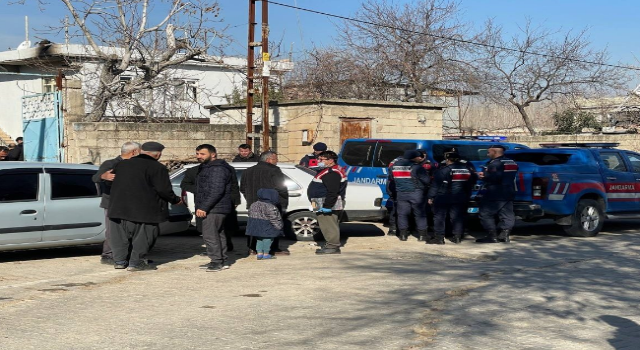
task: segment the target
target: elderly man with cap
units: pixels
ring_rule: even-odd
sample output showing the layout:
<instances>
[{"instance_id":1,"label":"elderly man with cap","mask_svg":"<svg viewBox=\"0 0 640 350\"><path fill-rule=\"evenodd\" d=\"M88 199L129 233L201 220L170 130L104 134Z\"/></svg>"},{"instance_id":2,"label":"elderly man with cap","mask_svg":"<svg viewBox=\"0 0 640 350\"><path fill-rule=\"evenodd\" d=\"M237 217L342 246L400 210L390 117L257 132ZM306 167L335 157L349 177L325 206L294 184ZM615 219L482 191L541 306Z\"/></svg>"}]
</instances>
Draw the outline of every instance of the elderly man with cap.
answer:
<instances>
[{"instance_id":1,"label":"elderly man with cap","mask_svg":"<svg viewBox=\"0 0 640 350\"><path fill-rule=\"evenodd\" d=\"M309 168L318 168L318 155L323 152L327 151L328 148L326 144L321 142L317 142L313 147L313 152L306 155L300 160L299 165Z\"/></svg>"},{"instance_id":2,"label":"elderly man with cap","mask_svg":"<svg viewBox=\"0 0 640 350\"><path fill-rule=\"evenodd\" d=\"M421 164L423 159L421 153L416 150L409 150L404 153L403 158L398 160L391 166L388 180L395 189L396 196L398 236L401 241L408 240L410 215L413 213L418 231L420 241L427 241L426 194L430 182L430 177L427 171Z\"/></svg>"},{"instance_id":3,"label":"elderly man with cap","mask_svg":"<svg viewBox=\"0 0 640 350\"><path fill-rule=\"evenodd\" d=\"M119 163L113 168L112 172L115 176L112 183L108 208L109 222L111 226L111 245L116 269L126 269L131 271L156 270L154 266L149 265L146 256L159 234L159 224L167 220L168 216L168 202L175 205L183 202L173 191L167 168L157 161L161 157L164 146L157 142L146 142L141 147L140 155Z\"/></svg>"},{"instance_id":4,"label":"elderly man with cap","mask_svg":"<svg viewBox=\"0 0 640 350\"><path fill-rule=\"evenodd\" d=\"M431 235L426 243L429 244L444 244L445 229L447 220L450 220L452 228L453 236L452 241L455 243L460 243L464 232L464 217L469 199L470 193L476 177L475 171L472 172L466 164L462 162L457 152L447 152L444 154L445 162L434 173L434 177L428 193L428 203L433 206L434 217L435 235Z\"/></svg>"},{"instance_id":5,"label":"elderly man with cap","mask_svg":"<svg viewBox=\"0 0 640 350\"><path fill-rule=\"evenodd\" d=\"M513 209L513 202L516 190L516 185L515 181L517 176L518 166L513 160L504 156L505 147L501 145L493 145L488 150L487 154L490 159L483 167L481 172L478 172L478 176L483 182L483 186L478 195L480 201L479 210L479 216L482 226L489 234L485 237L475 241L479 243L497 243L499 242L510 243L510 233L515 223L515 217ZM500 221L496 224L496 215Z\"/></svg>"}]
</instances>

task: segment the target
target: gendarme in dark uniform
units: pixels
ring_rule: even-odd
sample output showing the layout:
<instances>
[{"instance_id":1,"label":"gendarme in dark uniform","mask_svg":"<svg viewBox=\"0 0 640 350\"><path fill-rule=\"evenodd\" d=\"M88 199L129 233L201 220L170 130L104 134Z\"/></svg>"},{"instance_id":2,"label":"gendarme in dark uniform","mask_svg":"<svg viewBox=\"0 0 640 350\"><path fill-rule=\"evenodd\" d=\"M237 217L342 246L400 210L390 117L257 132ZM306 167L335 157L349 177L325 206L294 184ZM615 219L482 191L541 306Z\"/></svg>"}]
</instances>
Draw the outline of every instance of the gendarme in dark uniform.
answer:
<instances>
[{"instance_id":1,"label":"gendarme in dark uniform","mask_svg":"<svg viewBox=\"0 0 640 350\"><path fill-rule=\"evenodd\" d=\"M182 201L173 191L168 172L165 166L158 162L164 146L156 142L146 142L141 147L141 154L126 161L119 162L112 171L116 176L111 187L108 214L113 229L111 233L111 245L116 268L124 268L128 265L128 270L133 271L156 269L147 263L145 257L159 235L159 224L167 220L169 212L168 203L177 204Z\"/></svg>"},{"instance_id":2,"label":"gendarme in dark uniform","mask_svg":"<svg viewBox=\"0 0 640 350\"><path fill-rule=\"evenodd\" d=\"M414 216L420 240L426 240L427 236L426 199L426 194L430 181L430 177L425 168L420 164L422 160L420 152L413 150L409 150L404 153L403 158L396 161L390 168L389 179L388 178L389 186L395 189L395 204L397 207L397 216L398 236L400 240L405 241L408 239L409 219L412 212Z\"/></svg>"},{"instance_id":3,"label":"gendarme in dark uniform","mask_svg":"<svg viewBox=\"0 0 640 350\"><path fill-rule=\"evenodd\" d=\"M434 177L431 184L428 196L434 215L435 237L430 237L426 244L444 244L445 228L448 219L452 226L452 231L454 236L452 240L455 243L460 243L464 232L464 218L472 187L475 181L475 172L472 172L466 164L461 162L459 154L455 152L447 152L445 155L445 161L434 173Z\"/></svg>"},{"instance_id":4,"label":"gendarme in dark uniform","mask_svg":"<svg viewBox=\"0 0 640 350\"><path fill-rule=\"evenodd\" d=\"M505 147L501 145L492 145L488 151L488 155L491 159L483 166L483 171L478 173L479 178L484 182L479 194L480 198L479 215L483 227L489 234L485 237L475 241L479 243L496 243L499 241L507 243L510 241L509 235L515 223L515 217L513 209L513 202L516 191L516 184L515 182L518 169L518 165L512 160L504 156ZM496 215L500 221L496 224Z\"/></svg>"}]
</instances>

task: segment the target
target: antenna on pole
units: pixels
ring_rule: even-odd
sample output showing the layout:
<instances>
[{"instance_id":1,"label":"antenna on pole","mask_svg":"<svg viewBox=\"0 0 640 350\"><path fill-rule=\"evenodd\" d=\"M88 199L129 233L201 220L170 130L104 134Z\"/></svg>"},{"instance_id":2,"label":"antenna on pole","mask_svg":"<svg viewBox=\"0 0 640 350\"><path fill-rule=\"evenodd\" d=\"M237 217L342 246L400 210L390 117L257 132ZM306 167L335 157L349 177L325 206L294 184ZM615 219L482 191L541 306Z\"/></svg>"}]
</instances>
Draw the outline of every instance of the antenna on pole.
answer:
<instances>
[{"instance_id":1,"label":"antenna on pole","mask_svg":"<svg viewBox=\"0 0 640 350\"><path fill-rule=\"evenodd\" d=\"M29 40L29 35L28 20L28 16L25 16L25 41L24 41L18 46L17 50L27 49L27 48L31 47L31 43Z\"/></svg>"}]
</instances>

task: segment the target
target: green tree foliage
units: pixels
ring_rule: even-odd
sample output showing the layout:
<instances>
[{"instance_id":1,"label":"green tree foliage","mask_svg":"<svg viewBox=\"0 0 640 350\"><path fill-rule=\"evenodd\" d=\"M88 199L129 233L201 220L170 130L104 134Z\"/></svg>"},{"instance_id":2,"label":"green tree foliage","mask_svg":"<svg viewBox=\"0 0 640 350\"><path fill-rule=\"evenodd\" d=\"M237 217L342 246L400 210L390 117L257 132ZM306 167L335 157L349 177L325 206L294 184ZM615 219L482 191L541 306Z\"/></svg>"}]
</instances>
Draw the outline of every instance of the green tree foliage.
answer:
<instances>
[{"instance_id":1,"label":"green tree foliage","mask_svg":"<svg viewBox=\"0 0 640 350\"><path fill-rule=\"evenodd\" d=\"M602 127L601 123L596 120L596 116L590 113L573 109L568 109L553 115L554 123L556 130L560 133L573 134L582 132L583 129L595 129L599 131Z\"/></svg>"}]
</instances>

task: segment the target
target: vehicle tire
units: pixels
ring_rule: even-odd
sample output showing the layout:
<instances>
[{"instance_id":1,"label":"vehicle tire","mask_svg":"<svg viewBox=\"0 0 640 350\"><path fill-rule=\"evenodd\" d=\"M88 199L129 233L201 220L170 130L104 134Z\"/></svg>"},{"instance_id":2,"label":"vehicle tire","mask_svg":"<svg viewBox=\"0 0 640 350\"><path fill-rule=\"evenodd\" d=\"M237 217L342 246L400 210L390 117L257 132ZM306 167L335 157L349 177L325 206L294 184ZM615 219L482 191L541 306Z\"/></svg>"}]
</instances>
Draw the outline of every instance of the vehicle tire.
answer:
<instances>
[{"instance_id":1,"label":"vehicle tire","mask_svg":"<svg viewBox=\"0 0 640 350\"><path fill-rule=\"evenodd\" d=\"M571 225L563 226L564 231L570 236L577 237L592 237L597 235L603 227L605 216L601 205L598 201L590 199L582 199L577 204L575 212L572 217L572 221Z\"/></svg>"},{"instance_id":2,"label":"vehicle tire","mask_svg":"<svg viewBox=\"0 0 640 350\"><path fill-rule=\"evenodd\" d=\"M317 219L316 214L309 211L303 211L301 212L297 212L292 214L287 217L291 224L291 237L299 241L312 241L321 239L321 233Z\"/></svg>"}]
</instances>

